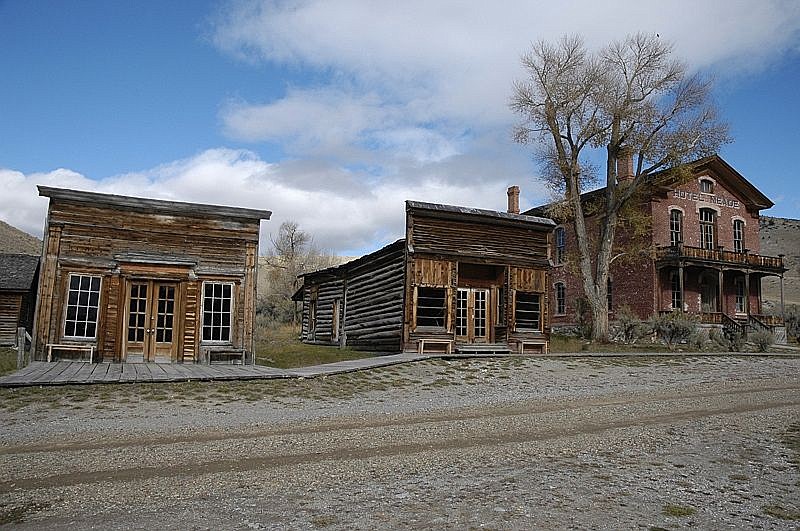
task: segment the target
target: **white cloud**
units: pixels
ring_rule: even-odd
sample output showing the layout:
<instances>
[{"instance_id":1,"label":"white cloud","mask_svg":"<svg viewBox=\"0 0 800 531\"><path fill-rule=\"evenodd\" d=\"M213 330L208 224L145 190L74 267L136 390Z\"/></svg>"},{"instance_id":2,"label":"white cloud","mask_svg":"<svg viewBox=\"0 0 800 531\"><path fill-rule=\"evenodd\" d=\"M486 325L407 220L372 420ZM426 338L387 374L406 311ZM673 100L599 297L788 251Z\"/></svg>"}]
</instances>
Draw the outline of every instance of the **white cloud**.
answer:
<instances>
[{"instance_id":1,"label":"white cloud","mask_svg":"<svg viewBox=\"0 0 800 531\"><path fill-rule=\"evenodd\" d=\"M293 220L313 236L317 246L346 254L369 251L402 236L404 229L404 199L413 199L488 208L504 208L506 189L494 182L478 183L467 181L459 185L445 183L434 175L428 175L418 181L404 180L387 181L368 186L360 184L369 176L348 173L334 167L325 168L313 164L291 161L284 164L270 164L246 150L214 149L142 172L119 175L96 181L71 171L61 169L46 173L25 174L0 168L0 188L8 191L0 197L0 219L41 237L48 199L39 197L36 184L125 195L273 210L273 219L262 224L262 251L269 243L269 233L275 233L282 221ZM330 186L318 186L320 176L330 179Z\"/></svg>"}]
</instances>

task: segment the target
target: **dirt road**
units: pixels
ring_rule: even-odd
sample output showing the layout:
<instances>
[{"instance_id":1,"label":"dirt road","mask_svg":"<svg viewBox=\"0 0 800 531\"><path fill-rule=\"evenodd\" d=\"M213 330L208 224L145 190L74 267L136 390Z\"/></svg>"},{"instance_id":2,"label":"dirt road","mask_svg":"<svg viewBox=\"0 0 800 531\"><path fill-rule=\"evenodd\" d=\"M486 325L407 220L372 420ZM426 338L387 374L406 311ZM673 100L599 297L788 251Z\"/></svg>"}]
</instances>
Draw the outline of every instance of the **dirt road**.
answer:
<instances>
[{"instance_id":1,"label":"dirt road","mask_svg":"<svg viewBox=\"0 0 800 531\"><path fill-rule=\"evenodd\" d=\"M480 360L424 363L271 388L265 383L201 387L201 396L183 396L178 386L169 399L118 400L110 410L114 397L137 397L137 389L124 385L109 397L91 394L66 402L46 393L29 392L25 407L1 413L5 435L0 451L0 499L4 520L23 528L335 529L434 528L532 529L723 528L795 529L800 522L800 476L797 451L800 444L800 359L720 358L671 360ZM255 387L263 396L242 401Z\"/></svg>"}]
</instances>

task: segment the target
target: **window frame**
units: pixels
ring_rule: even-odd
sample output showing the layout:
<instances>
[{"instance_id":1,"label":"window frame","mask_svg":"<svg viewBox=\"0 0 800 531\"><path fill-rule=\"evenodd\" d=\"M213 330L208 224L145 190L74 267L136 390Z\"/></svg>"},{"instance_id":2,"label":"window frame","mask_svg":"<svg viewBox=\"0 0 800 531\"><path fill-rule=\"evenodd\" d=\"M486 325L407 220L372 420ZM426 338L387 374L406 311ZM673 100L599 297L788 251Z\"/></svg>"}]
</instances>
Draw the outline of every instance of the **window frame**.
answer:
<instances>
[{"instance_id":1,"label":"window frame","mask_svg":"<svg viewBox=\"0 0 800 531\"><path fill-rule=\"evenodd\" d=\"M700 226L700 248L707 250L714 250L716 241L717 231L717 223L718 213L716 210L709 208L700 208L698 214ZM704 219L704 214L709 214L711 219Z\"/></svg>"},{"instance_id":2,"label":"window frame","mask_svg":"<svg viewBox=\"0 0 800 531\"><path fill-rule=\"evenodd\" d=\"M733 242L734 252L740 253L744 252L745 246L745 222L740 219L736 218L732 220L732 228Z\"/></svg>"},{"instance_id":3,"label":"window frame","mask_svg":"<svg viewBox=\"0 0 800 531\"><path fill-rule=\"evenodd\" d=\"M554 229L555 250L554 263L556 265L561 265L565 263L566 245L566 230L562 225Z\"/></svg>"},{"instance_id":4,"label":"window frame","mask_svg":"<svg viewBox=\"0 0 800 531\"><path fill-rule=\"evenodd\" d=\"M675 247L683 244L683 220L684 214L682 210L673 207L669 212L670 246Z\"/></svg>"},{"instance_id":5,"label":"window frame","mask_svg":"<svg viewBox=\"0 0 800 531\"><path fill-rule=\"evenodd\" d=\"M677 271L670 271L671 309L683 311L683 299L680 287L680 273Z\"/></svg>"},{"instance_id":6,"label":"window frame","mask_svg":"<svg viewBox=\"0 0 800 531\"><path fill-rule=\"evenodd\" d=\"M699 188L701 193L708 194L713 194L714 190L715 184L713 180L706 177L699 179Z\"/></svg>"},{"instance_id":7,"label":"window frame","mask_svg":"<svg viewBox=\"0 0 800 531\"><path fill-rule=\"evenodd\" d=\"M201 305L202 315L200 327L200 332L201 343L206 344L232 344L234 336L235 296L235 282L230 281L212 280L206 280L202 282L202 296ZM225 286L230 287L230 303L228 312L219 311L220 315L228 314L229 321L227 326L228 332L227 340L222 338L222 330L220 330L220 339L213 339L213 332L215 327L226 328L222 322L218 325L211 324L207 326L211 329L211 339L206 339L206 321L207 317L206 302L206 286L213 286L220 285L223 289L223 295ZM214 313L212 307L211 315L212 322ZM212 293L212 302L215 297ZM224 301L224 296L219 299Z\"/></svg>"},{"instance_id":8,"label":"window frame","mask_svg":"<svg viewBox=\"0 0 800 531\"><path fill-rule=\"evenodd\" d=\"M542 293L536 292L529 292L517 290L514 297L514 332L542 332L543 326L543 307ZM521 327L519 324L519 314L523 312L530 312L538 315L537 324L535 328L531 328ZM537 309L527 310L520 310L520 295L527 296L529 295L536 298L535 304L537 305ZM533 321L527 319L524 321ZM532 300L530 304L534 304Z\"/></svg>"},{"instance_id":9,"label":"window frame","mask_svg":"<svg viewBox=\"0 0 800 531\"><path fill-rule=\"evenodd\" d=\"M555 306L555 315L561 316L566 315L566 285L564 281L559 281L554 284L555 298L556 305Z\"/></svg>"},{"instance_id":10,"label":"window frame","mask_svg":"<svg viewBox=\"0 0 800 531\"><path fill-rule=\"evenodd\" d=\"M415 287L415 318L414 325L415 329L420 328L427 330L446 330L447 326L448 292L447 288L438 286L426 286L423 285ZM420 297L429 300L436 300L441 299L442 303L441 309L442 311L440 318L442 324L420 324ZM432 290L441 291L441 297L437 297L421 294L421 290ZM423 315L423 319L431 319L436 320L438 316ZM437 308L436 306L426 306L423 308L433 310Z\"/></svg>"},{"instance_id":11,"label":"window frame","mask_svg":"<svg viewBox=\"0 0 800 531\"><path fill-rule=\"evenodd\" d=\"M69 273L66 288L66 297L64 305L64 313L61 330L63 339L78 341L96 341L98 336L99 320L103 283L103 275L84 273ZM80 295L83 290L80 288L81 278L89 278L89 287L87 291L86 318L82 320L78 320L78 314L82 306L80 303ZM86 335L74 335L79 323L83 323L84 334L90 323L94 325L94 333L92 336ZM70 294L73 290L72 285L72 281L73 277L78 278L77 299L75 304L70 304ZM96 292L92 289L92 279L98 279L97 293L97 303L96 307L91 305L91 294ZM72 321L74 327L72 336L67 333L67 324ZM95 316L93 322L88 319L90 307L95 309ZM75 318L70 319L70 306L75 306Z\"/></svg>"},{"instance_id":12,"label":"window frame","mask_svg":"<svg viewBox=\"0 0 800 531\"><path fill-rule=\"evenodd\" d=\"M744 277L737 277L734 279L735 291L734 306L736 314L746 314L747 310L747 302L748 294L746 288L746 283Z\"/></svg>"}]
</instances>

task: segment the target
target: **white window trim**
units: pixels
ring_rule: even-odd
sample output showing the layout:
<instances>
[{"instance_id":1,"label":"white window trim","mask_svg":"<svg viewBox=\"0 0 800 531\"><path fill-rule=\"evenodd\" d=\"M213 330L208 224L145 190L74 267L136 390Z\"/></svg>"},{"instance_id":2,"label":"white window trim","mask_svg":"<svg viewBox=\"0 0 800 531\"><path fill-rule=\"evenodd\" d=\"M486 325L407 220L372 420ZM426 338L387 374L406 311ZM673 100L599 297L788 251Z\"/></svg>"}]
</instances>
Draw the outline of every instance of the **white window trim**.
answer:
<instances>
[{"instance_id":1,"label":"white window trim","mask_svg":"<svg viewBox=\"0 0 800 531\"><path fill-rule=\"evenodd\" d=\"M228 345L233 344L235 316L235 291L236 283L228 281L207 280L202 282L201 288L202 292L200 312L201 316L199 330L199 335L201 344L210 345ZM205 319L205 286L208 284L214 284L227 285L231 286L231 303L230 316L231 320L230 325L230 334L229 339L223 340L203 339Z\"/></svg>"},{"instance_id":2,"label":"white window trim","mask_svg":"<svg viewBox=\"0 0 800 531\"><path fill-rule=\"evenodd\" d=\"M65 304L63 304L63 315L61 328L62 338L74 341L96 341L98 336L100 311L102 305L103 275L84 273L69 273L67 284ZM69 303L69 295L72 276L83 277L98 278L100 282L98 289L98 299L97 314L94 322L95 326L95 336L70 336L66 334L66 326Z\"/></svg>"}]
</instances>

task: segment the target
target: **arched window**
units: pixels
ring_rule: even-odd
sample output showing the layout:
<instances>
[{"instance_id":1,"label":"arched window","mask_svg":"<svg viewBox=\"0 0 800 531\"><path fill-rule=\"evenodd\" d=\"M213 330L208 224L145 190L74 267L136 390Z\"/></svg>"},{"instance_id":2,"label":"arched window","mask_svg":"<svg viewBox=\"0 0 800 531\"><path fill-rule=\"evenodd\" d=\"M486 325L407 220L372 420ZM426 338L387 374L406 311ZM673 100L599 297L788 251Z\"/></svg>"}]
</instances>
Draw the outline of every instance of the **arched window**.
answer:
<instances>
[{"instance_id":1,"label":"arched window","mask_svg":"<svg viewBox=\"0 0 800 531\"><path fill-rule=\"evenodd\" d=\"M714 184L712 180L708 179L700 179L699 183L700 187L700 192L709 194L713 193L714 189Z\"/></svg>"},{"instance_id":2,"label":"arched window","mask_svg":"<svg viewBox=\"0 0 800 531\"><path fill-rule=\"evenodd\" d=\"M674 247L682 244L683 240L682 230L683 224L683 212L677 209L672 209L670 212L670 245Z\"/></svg>"},{"instance_id":3,"label":"arched window","mask_svg":"<svg viewBox=\"0 0 800 531\"><path fill-rule=\"evenodd\" d=\"M712 209L704 208L699 210L700 226L700 236L701 248L709 250L713 250L715 246L716 222L716 212Z\"/></svg>"},{"instance_id":4,"label":"arched window","mask_svg":"<svg viewBox=\"0 0 800 531\"><path fill-rule=\"evenodd\" d=\"M739 253L744 252L744 222L738 218L733 221L733 239L734 251Z\"/></svg>"},{"instance_id":5,"label":"arched window","mask_svg":"<svg viewBox=\"0 0 800 531\"><path fill-rule=\"evenodd\" d=\"M563 227L557 227L555 230L555 244L556 248L555 257L555 264L563 264L565 260L566 239L565 230Z\"/></svg>"},{"instance_id":6,"label":"arched window","mask_svg":"<svg viewBox=\"0 0 800 531\"><path fill-rule=\"evenodd\" d=\"M564 282L557 282L555 285L555 294L556 306L555 315L564 315L566 312L566 290Z\"/></svg>"}]
</instances>

